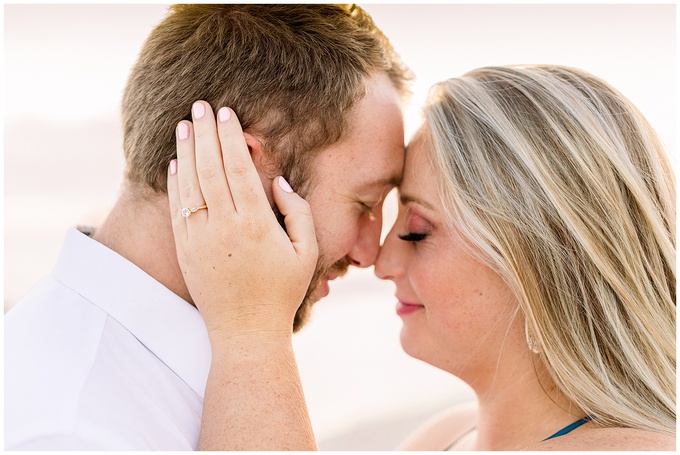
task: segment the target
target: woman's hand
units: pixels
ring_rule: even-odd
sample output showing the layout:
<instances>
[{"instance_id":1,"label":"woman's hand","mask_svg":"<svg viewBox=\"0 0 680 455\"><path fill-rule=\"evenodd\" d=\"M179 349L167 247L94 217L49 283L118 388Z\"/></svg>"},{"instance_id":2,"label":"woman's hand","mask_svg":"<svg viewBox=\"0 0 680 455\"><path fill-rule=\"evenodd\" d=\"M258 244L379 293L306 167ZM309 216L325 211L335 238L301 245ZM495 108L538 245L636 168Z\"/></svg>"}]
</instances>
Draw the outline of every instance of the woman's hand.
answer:
<instances>
[{"instance_id":1,"label":"woman's hand","mask_svg":"<svg viewBox=\"0 0 680 455\"><path fill-rule=\"evenodd\" d=\"M192 108L194 123L183 121L177 127L177 161L170 164L168 179L168 192L178 259L188 289L207 326L211 347L212 360L205 392L198 450L315 450L316 446L292 347L292 327L295 313L305 295L315 267L318 253L309 205L289 188L281 177L273 180L272 187L274 200L284 217L288 234L282 229L270 207L258 174L249 154L238 119L229 108L220 108L216 122L209 104L198 100ZM187 218L181 214L183 209L189 209Z\"/></svg>"},{"instance_id":2,"label":"woman's hand","mask_svg":"<svg viewBox=\"0 0 680 455\"><path fill-rule=\"evenodd\" d=\"M224 107L220 109L216 120L210 105L203 101L197 101L192 108L194 122L182 121L177 128L177 161L170 166L168 178L168 192L179 264L192 299L205 320L211 338L291 333L294 315L304 296L315 268L318 252L309 205L291 189L282 177L275 178L272 185L273 197L284 218L288 235L278 223L271 209L258 174L249 154L238 119L231 109ZM181 214L182 209L190 209L200 208L186 217Z\"/></svg>"}]
</instances>

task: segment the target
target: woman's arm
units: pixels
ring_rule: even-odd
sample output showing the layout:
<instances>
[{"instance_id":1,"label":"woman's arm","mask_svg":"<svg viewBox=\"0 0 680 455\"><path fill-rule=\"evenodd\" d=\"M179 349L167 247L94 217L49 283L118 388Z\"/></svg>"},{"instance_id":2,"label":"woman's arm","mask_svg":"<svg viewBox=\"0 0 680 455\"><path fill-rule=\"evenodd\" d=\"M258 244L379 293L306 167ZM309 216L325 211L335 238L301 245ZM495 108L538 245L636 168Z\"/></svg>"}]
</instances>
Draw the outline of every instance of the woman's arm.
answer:
<instances>
[{"instance_id":1,"label":"woman's arm","mask_svg":"<svg viewBox=\"0 0 680 455\"><path fill-rule=\"evenodd\" d=\"M308 204L290 189L281 177L274 179L272 186L274 200L284 217L287 233L279 225L271 209L258 174L251 160L238 119L230 109L223 108L218 111L217 123L209 103L198 101L192 110L194 123L182 121L177 128L177 162L171 163L168 174L168 193L179 264L191 296L205 321L212 348L212 362L205 394L199 449L220 450L315 450L316 446L302 390L292 345L292 330L294 315L304 296L312 276L318 255L311 214ZM199 207L205 204L208 210L199 209L186 217L181 215L181 208Z\"/></svg>"},{"instance_id":2,"label":"woman's arm","mask_svg":"<svg viewBox=\"0 0 680 455\"><path fill-rule=\"evenodd\" d=\"M206 389L199 445L199 450L318 450L309 418L290 337L257 339L249 337L241 340L229 340L223 344L212 342L213 351L211 368Z\"/></svg>"}]
</instances>

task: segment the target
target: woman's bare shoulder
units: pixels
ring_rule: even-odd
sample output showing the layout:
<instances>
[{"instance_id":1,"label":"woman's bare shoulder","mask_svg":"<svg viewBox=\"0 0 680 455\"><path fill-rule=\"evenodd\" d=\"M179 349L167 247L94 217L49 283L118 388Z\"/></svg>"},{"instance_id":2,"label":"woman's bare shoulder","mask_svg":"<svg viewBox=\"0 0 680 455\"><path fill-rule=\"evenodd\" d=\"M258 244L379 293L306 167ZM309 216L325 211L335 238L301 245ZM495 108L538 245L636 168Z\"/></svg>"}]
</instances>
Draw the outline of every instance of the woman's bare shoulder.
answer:
<instances>
[{"instance_id":1,"label":"woman's bare shoulder","mask_svg":"<svg viewBox=\"0 0 680 455\"><path fill-rule=\"evenodd\" d=\"M624 451L641 450L676 451L676 437L650 431L626 428L601 428L593 427L564 436L547 441L535 450L562 450L566 451L577 450L600 451Z\"/></svg>"},{"instance_id":2,"label":"woman's bare shoulder","mask_svg":"<svg viewBox=\"0 0 680 455\"><path fill-rule=\"evenodd\" d=\"M411 450L416 451L439 450L444 450L461 436L470 430L475 425L477 410L477 405L476 401L472 401L453 406L438 413L426 421L405 439L398 448L398 450Z\"/></svg>"}]
</instances>

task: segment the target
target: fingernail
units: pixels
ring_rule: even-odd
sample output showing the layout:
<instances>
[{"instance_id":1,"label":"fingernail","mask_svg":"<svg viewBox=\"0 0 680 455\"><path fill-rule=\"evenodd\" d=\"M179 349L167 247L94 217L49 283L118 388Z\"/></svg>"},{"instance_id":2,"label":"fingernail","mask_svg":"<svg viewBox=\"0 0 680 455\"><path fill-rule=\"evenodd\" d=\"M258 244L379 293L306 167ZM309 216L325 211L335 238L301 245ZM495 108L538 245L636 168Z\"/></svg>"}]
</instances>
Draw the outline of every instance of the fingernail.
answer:
<instances>
[{"instance_id":1,"label":"fingernail","mask_svg":"<svg viewBox=\"0 0 680 455\"><path fill-rule=\"evenodd\" d=\"M230 109L226 107L222 107L218 112L218 115L219 121L223 122L227 122L230 118L231 117L231 113Z\"/></svg>"},{"instance_id":2,"label":"fingernail","mask_svg":"<svg viewBox=\"0 0 680 455\"><path fill-rule=\"evenodd\" d=\"M183 122L178 124L177 129L177 133L179 140L184 140L188 139L189 135L189 127L185 122L184 124Z\"/></svg>"},{"instance_id":3,"label":"fingernail","mask_svg":"<svg viewBox=\"0 0 680 455\"><path fill-rule=\"evenodd\" d=\"M196 101L193 105L193 115L195 119L199 119L203 117L205 113L205 108L202 103Z\"/></svg>"},{"instance_id":4,"label":"fingernail","mask_svg":"<svg viewBox=\"0 0 680 455\"><path fill-rule=\"evenodd\" d=\"M281 188L286 192L288 193L292 193L294 191L293 190L289 184L284 178L285 177L280 176L278 180L278 183Z\"/></svg>"},{"instance_id":5,"label":"fingernail","mask_svg":"<svg viewBox=\"0 0 680 455\"><path fill-rule=\"evenodd\" d=\"M170 175L174 176L177 172L177 161L176 159L172 159L170 163Z\"/></svg>"}]
</instances>

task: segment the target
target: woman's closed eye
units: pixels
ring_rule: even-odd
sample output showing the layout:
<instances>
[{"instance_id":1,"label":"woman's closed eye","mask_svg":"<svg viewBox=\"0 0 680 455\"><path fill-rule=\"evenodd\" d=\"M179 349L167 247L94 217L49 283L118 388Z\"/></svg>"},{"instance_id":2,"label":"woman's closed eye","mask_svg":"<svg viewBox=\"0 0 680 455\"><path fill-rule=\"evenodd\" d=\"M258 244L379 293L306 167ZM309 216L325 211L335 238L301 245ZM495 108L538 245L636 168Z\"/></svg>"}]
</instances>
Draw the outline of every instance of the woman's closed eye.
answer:
<instances>
[{"instance_id":1,"label":"woman's closed eye","mask_svg":"<svg viewBox=\"0 0 680 455\"><path fill-rule=\"evenodd\" d=\"M399 234L398 236L402 241L417 242L424 240L432 231L432 224L423 217L410 210L407 213L407 223L406 221L407 234Z\"/></svg>"},{"instance_id":2,"label":"woman's closed eye","mask_svg":"<svg viewBox=\"0 0 680 455\"><path fill-rule=\"evenodd\" d=\"M417 242L422 240L429 234L423 233L419 233L411 232L409 233L404 235L400 234L399 233L398 238L404 241L415 242Z\"/></svg>"}]
</instances>

